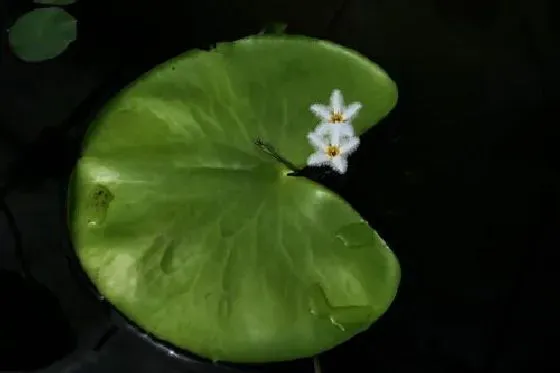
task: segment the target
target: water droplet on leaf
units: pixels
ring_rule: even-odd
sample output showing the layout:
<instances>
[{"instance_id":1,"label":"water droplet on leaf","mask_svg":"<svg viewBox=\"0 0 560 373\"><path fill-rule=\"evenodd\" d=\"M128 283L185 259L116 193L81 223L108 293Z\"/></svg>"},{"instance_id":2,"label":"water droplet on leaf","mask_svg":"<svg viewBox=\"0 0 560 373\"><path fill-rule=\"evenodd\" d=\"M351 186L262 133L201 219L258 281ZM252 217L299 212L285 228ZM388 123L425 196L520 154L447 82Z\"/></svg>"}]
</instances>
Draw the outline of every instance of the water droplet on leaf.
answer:
<instances>
[{"instance_id":1,"label":"water droplet on leaf","mask_svg":"<svg viewBox=\"0 0 560 373\"><path fill-rule=\"evenodd\" d=\"M111 202L113 201L114 197L113 193L106 187L102 185L96 185L90 193L90 198L88 198L88 207L90 211L88 215L88 225L91 227L96 227L101 225L105 221L108 209Z\"/></svg>"}]
</instances>

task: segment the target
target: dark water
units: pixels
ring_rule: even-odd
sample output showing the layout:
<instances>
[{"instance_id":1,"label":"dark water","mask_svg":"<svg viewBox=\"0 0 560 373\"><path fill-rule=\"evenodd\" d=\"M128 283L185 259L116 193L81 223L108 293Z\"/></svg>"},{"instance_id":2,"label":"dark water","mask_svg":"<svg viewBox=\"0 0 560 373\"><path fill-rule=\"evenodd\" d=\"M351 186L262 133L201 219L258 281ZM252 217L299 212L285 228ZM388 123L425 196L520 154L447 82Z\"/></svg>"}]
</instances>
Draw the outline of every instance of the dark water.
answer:
<instances>
[{"instance_id":1,"label":"dark water","mask_svg":"<svg viewBox=\"0 0 560 373\"><path fill-rule=\"evenodd\" d=\"M12 212L19 234L12 229L10 217L0 214L0 369L17 371L40 368L42 372L219 372L225 369L179 356L143 337L91 293L67 260L68 244L62 217L66 176L75 159L88 116L114 92L142 72L182 51L258 32L267 21L286 21L290 32L330 39L358 50L385 68L400 88L398 107L380 124L363 136L361 149L353 156L350 171L344 176L309 174L342 195L374 226L389 243L401 262L403 276L398 298L387 314L367 332L321 357L323 372L344 372L358 369L379 372L532 372L554 360L546 348L559 331L553 301L556 297L556 261L560 183L557 145L560 139L556 112L560 39L552 1L331 0L283 1L181 1L139 2L128 0L80 1L68 9L79 19L79 39L62 57L39 64L23 64L8 52L4 33L0 62L0 187L0 195ZM3 30L31 6L31 1L5 0L0 4L0 20ZM312 372L311 361L243 369L252 371ZM16 249L22 247L27 270L35 280L25 280L16 273L22 268Z\"/></svg>"}]
</instances>

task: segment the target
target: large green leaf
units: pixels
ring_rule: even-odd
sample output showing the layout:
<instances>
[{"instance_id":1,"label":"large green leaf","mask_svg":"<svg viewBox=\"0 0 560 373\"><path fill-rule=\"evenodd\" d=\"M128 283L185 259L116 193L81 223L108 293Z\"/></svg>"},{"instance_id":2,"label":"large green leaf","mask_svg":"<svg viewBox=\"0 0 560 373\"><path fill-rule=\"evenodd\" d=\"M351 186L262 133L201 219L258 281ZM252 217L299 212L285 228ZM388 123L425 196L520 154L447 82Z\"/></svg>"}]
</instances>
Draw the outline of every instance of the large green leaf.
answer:
<instances>
[{"instance_id":1,"label":"large green leaf","mask_svg":"<svg viewBox=\"0 0 560 373\"><path fill-rule=\"evenodd\" d=\"M396 86L379 67L351 50L326 42L287 36L259 36L219 45L216 50L188 52L162 65L140 78L110 102L90 127L69 195L73 242L84 269L107 299L137 324L158 337L210 359L243 362L279 361L314 355L340 343L366 328L388 308L396 293L400 275L398 261L377 233L340 197L309 180L287 175L287 170L254 144L256 137L272 143L280 153L300 166L312 151L304 136L317 124L309 109L311 103L327 101L333 88L341 89L348 101L361 101L364 106L354 125L360 133L380 120L396 104Z\"/></svg>"},{"instance_id":2,"label":"large green leaf","mask_svg":"<svg viewBox=\"0 0 560 373\"><path fill-rule=\"evenodd\" d=\"M9 40L12 50L16 56L27 62L38 62L48 60L53 58L65 51L69 44L76 40L77 32L77 22L74 17L60 8L54 7L42 8L31 11L21 16L9 30Z\"/></svg>"}]
</instances>

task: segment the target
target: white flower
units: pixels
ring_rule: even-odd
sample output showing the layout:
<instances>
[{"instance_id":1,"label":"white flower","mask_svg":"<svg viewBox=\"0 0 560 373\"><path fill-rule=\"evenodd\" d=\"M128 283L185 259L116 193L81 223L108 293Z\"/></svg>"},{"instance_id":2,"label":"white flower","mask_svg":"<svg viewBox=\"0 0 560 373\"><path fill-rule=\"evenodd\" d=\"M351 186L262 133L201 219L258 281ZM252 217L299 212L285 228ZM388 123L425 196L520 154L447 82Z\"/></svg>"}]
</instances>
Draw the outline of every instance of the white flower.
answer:
<instances>
[{"instance_id":1,"label":"white flower","mask_svg":"<svg viewBox=\"0 0 560 373\"><path fill-rule=\"evenodd\" d=\"M354 131L351 122L353 118L357 115L362 106L360 102L355 102L345 107L343 96L340 90L336 89L332 91L330 99L330 106L326 106L321 104L314 104L310 106L310 110L321 120L321 124L316 128L315 132L321 136L325 136L330 135L335 137L335 143L337 138L342 137L354 137Z\"/></svg>"},{"instance_id":2,"label":"white flower","mask_svg":"<svg viewBox=\"0 0 560 373\"><path fill-rule=\"evenodd\" d=\"M311 166L328 165L336 171L342 174L346 172L348 165L347 157L351 154L358 148L360 142L358 137L353 136L344 138L344 139L339 138L338 141L325 141L325 137L315 132L310 132L307 137L310 143L316 150L316 152L309 156L306 163Z\"/></svg>"}]
</instances>

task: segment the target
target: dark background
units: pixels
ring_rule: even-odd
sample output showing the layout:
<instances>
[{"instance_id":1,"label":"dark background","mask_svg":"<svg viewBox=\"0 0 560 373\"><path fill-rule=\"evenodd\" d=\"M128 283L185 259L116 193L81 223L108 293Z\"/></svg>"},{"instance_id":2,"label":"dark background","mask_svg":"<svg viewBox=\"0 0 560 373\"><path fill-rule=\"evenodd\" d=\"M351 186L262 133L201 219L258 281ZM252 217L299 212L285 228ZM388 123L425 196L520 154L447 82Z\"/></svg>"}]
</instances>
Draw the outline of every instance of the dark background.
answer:
<instances>
[{"instance_id":1,"label":"dark background","mask_svg":"<svg viewBox=\"0 0 560 373\"><path fill-rule=\"evenodd\" d=\"M403 273L399 295L387 314L367 332L320 357L324 373L354 371L455 373L534 372L559 370L553 347L559 333L554 302L558 297L555 253L560 247L559 231L560 191L557 98L560 39L552 0L218 0L188 1L81 0L67 9L79 20L79 40L55 60L34 64L23 63L10 54L3 31L0 67L0 200L0 266L0 370L41 368L41 373L219 372L218 367L181 360L157 348L126 327L110 309L92 296L69 268L66 256L68 245L62 213L66 178L79 149L80 134L87 125L87 119L108 97L141 73L183 51L254 34L270 21L287 22L287 32L325 38L356 49L384 67L399 86L400 102L390 116L362 137L363 144L352 159L349 173L340 177L327 176L323 181L347 199L384 237L400 259ZM0 28L4 30L33 5L29 0L0 0ZM293 364L252 367L258 371L312 372L310 360ZM22 270L35 279L22 280ZM24 253L23 267L18 248Z\"/></svg>"}]
</instances>

